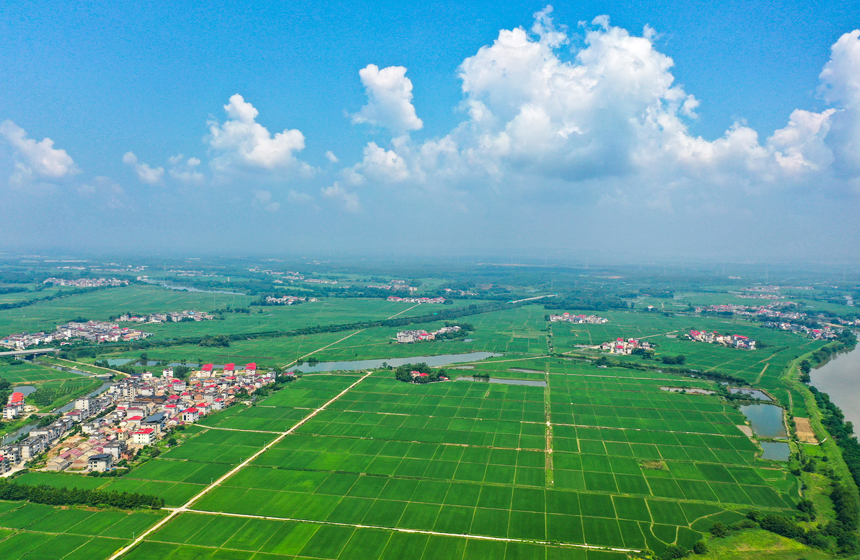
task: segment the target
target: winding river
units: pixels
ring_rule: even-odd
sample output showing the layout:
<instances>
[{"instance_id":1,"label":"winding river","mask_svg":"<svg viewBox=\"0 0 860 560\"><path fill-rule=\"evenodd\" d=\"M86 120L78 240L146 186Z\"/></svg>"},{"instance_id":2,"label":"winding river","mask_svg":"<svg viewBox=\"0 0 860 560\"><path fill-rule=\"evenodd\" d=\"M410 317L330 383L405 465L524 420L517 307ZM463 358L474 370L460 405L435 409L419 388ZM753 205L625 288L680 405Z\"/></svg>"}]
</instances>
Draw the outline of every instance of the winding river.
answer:
<instances>
[{"instance_id":1,"label":"winding river","mask_svg":"<svg viewBox=\"0 0 860 560\"><path fill-rule=\"evenodd\" d=\"M855 433L860 431L860 343L852 351L836 355L820 368L813 369L811 373L811 384L819 390L829 395L831 401L843 411L846 421L851 421L855 427Z\"/></svg>"}]
</instances>

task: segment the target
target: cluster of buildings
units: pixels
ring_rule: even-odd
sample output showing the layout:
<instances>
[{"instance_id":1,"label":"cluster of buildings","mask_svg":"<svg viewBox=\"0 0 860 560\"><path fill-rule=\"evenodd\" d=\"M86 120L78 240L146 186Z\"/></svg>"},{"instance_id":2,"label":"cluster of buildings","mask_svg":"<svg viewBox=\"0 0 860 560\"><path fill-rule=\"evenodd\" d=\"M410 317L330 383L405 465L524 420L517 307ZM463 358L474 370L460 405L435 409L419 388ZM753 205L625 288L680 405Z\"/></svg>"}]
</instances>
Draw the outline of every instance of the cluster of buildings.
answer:
<instances>
[{"instance_id":1,"label":"cluster of buildings","mask_svg":"<svg viewBox=\"0 0 860 560\"><path fill-rule=\"evenodd\" d=\"M308 283L323 284L327 284L334 285L338 283L336 280L322 279L308 278L303 280Z\"/></svg>"},{"instance_id":2,"label":"cluster of buildings","mask_svg":"<svg viewBox=\"0 0 860 560\"><path fill-rule=\"evenodd\" d=\"M113 384L101 396L76 399L73 409L46 427L34 429L20 442L0 448L0 474L47 451L48 455L46 470L99 471L110 470L119 460L129 458L141 448L153 444L165 436L173 427L196 422L201 418L230 406L241 394L253 394L256 390L276 382L275 372L259 373L254 363L237 370L233 363L217 371L209 363L187 380L173 377L173 368L164 369L161 378L149 373L132 376ZM81 428L80 436L64 439L78 424Z\"/></svg>"},{"instance_id":3,"label":"cluster of buildings","mask_svg":"<svg viewBox=\"0 0 860 560\"><path fill-rule=\"evenodd\" d=\"M792 323L773 321L768 321L763 324L764 327L792 332L805 335L816 340L829 340L837 338L837 334L831 327L827 326L820 328L811 328L804 325Z\"/></svg>"},{"instance_id":4,"label":"cluster of buildings","mask_svg":"<svg viewBox=\"0 0 860 560\"><path fill-rule=\"evenodd\" d=\"M434 340L436 336L460 331L461 327L456 325L443 327L436 331L429 332L422 330L410 330L398 332L396 338L398 343L408 343L430 341Z\"/></svg>"},{"instance_id":5,"label":"cluster of buildings","mask_svg":"<svg viewBox=\"0 0 860 560\"><path fill-rule=\"evenodd\" d=\"M248 269L249 272L261 273L273 276L283 277L283 279L295 281L304 280L304 276L297 272L292 271L288 271L262 270L258 267L253 267ZM275 280L275 282L284 283L281 281Z\"/></svg>"},{"instance_id":6,"label":"cluster of buildings","mask_svg":"<svg viewBox=\"0 0 860 560\"><path fill-rule=\"evenodd\" d=\"M600 324L607 323L608 319L594 315L572 315L566 312L564 314L558 315L550 315L550 322L568 322L578 324Z\"/></svg>"},{"instance_id":7,"label":"cluster of buildings","mask_svg":"<svg viewBox=\"0 0 860 560\"><path fill-rule=\"evenodd\" d=\"M66 341L74 339L83 339L98 343L105 342L131 341L144 339L154 334L119 326L115 323L95 321L89 321L85 323L73 322L58 326L52 333L39 332L35 333L19 333L10 335L0 340L0 345L15 350L22 350L43 344L49 344L56 341ZM69 344L69 342L61 342L61 344Z\"/></svg>"},{"instance_id":8,"label":"cluster of buildings","mask_svg":"<svg viewBox=\"0 0 860 560\"><path fill-rule=\"evenodd\" d=\"M441 297L430 298L426 297L407 297L389 296L386 301L395 302L418 303L422 303L441 304L445 302L445 298Z\"/></svg>"},{"instance_id":9,"label":"cluster of buildings","mask_svg":"<svg viewBox=\"0 0 860 560\"><path fill-rule=\"evenodd\" d=\"M446 294L453 295L457 295L462 297L471 296L476 296L477 294L471 291L454 289L449 288L445 288L444 290Z\"/></svg>"},{"instance_id":10,"label":"cluster of buildings","mask_svg":"<svg viewBox=\"0 0 860 560\"><path fill-rule=\"evenodd\" d=\"M774 302L760 306L751 306L732 304L701 306L695 308L696 313L710 312L713 313L731 313L736 315L752 317L762 317L778 319L798 320L807 318L807 314L793 310L798 305L793 302Z\"/></svg>"},{"instance_id":11,"label":"cluster of buildings","mask_svg":"<svg viewBox=\"0 0 860 560\"><path fill-rule=\"evenodd\" d=\"M370 289L393 290L405 290L411 293L416 291L419 289L417 287L407 286L404 281L394 280L389 284L368 285L365 287Z\"/></svg>"},{"instance_id":12,"label":"cluster of buildings","mask_svg":"<svg viewBox=\"0 0 860 560\"><path fill-rule=\"evenodd\" d=\"M286 296L279 297L267 296L265 300L267 304L274 305L290 305L305 302L315 302L318 300L315 298L297 297L298 296L284 295Z\"/></svg>"},{"instance_id":13,"label":"cluster of buildings","mask_svg":"<svg viewBox=\"0 0 860 560\"><path fill-rule=\"evenodd\" d=\"M177 322L186 321L196 321L213 320L213 316L205 312L184 310L184 311L161 313L155 313L147 315L133 315L125 314L117 318L117 321L122 322L151 323Z\"/></svg>"},{"instance_id":14,"label":"cluster of buildings","mask_svg":"<svg viewBox=\"0 0 860 560\"><path fill-rule=\"evenodd\" d=\"M712 332L691 330L688 335L690 339L695 341L721 345L741 349L755 350L756 341L742 335L733 335L729 334L723 335L718 334L716 331Z\"/></svg>"},{"instance_id":15,"label":"cluster of buildings","mask_svg":"<svg viewBox=\"0 0 860 560\"><path fill-rule=\"evenodd\" d=\"M44 284L50 284L62 286L83 287L102 287L109 286L113 287L120 286L128 286L128 280L121 280L114 278L93 278L71 279L61 279L52 277L43 281Z\"/></svg>"},{"instance_id":16,"label":"cluster of buildings","mask_svg":"<svg viewBox=\"0 0 860 560\"><path fill-rule=\"evenodd\" d=\"M644 350L652 349L653 345L646 341L642 341L638 339L630 338L626 339L622 338L617 338L616 340L603 343L600 348L604 351L608 351L609 353L623 355L628 355L632 354L634 350L640 348Z\"/></svg>"}]
</instances>

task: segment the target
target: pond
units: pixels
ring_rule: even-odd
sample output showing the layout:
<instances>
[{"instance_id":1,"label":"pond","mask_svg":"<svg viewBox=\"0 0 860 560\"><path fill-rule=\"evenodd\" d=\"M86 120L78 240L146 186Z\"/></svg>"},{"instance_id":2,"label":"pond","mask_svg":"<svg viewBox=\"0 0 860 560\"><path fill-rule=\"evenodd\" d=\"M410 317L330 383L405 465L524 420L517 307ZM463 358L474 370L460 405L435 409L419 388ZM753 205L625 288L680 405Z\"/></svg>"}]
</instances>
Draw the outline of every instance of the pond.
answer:
<instances>
[{"instance_id":1,"label":"pond","mask_svg":"<svg viewBox=\"0 0 860 560\"><path fill-rule=\"evenodd\" d=\"M762 459L777 461L788 461L790 456L790 448L787 443L771 442L759 442L763 450Z\"/></svg>"},{"instance_id":2,"label":"pond","mask_svg":"<svg viewBox=\"0 0 860 560\"><path fill-rule=\"evenodd\" d=\"M771 402L772 400L768 395L761 391L756 389L748 388L739 388L733 387L728 390L733 394L742 394L747 396L753 399L762 401Z\"/></svg>"},{"instance_id":3,"label":"pond","mask_svg":"<svg viewBox=\"0 0 860 560\"><path fill-rule=\"evenodd\" d=\"M773 405L759 404L741 406L740 410L747 418L750 422L754 433L759 436L769 438L786 438L787 435L783 419L784 413L783 408Z\"/></svg>"},{"instance_id":4,"label":"pond","mask_svg":"<svg viewBox=\"0 0 860 560\"><path fill-rule=\"evenodd\" d=\"M12 391L22 393L25 397L30 395L38 389L34 386L24 385L22 386L17 386L13 387Z\"/></svg>"},{"instance_id":5,"label":"pond","mask_svg":"<svg viewBox=\"0 0 860 560\"><path fill-rule=\"evenodd\" d=\"M381 368L385 364L394 367L410 363L425 363L429 366L441 366L458 363L464 363L480 361L492 357L499 357L504 354L485 352L475 352L464 354L455 354L432 356L421 356L402 358L330 362L322 362L312 367L306 363L290 369L303 373L310 373L336 371L350 371Z\"/></svg>"},{"instance_id":6,"label":"pond","mask_svg":"<svg viewBox=\"0 0 860 560\"><path fill-rule=\"evenodd\" d=\"M526 386L547 387L546 381L528 380L497 378L476 378L468 376L464 376L456 378L456 381L464 381L485 382L493 384L517 385Z\"/></svg>"},{"instance_id":7,"label":"pond","mask_svg":"<svg viewBox=\"0 0 860 560\"><path fill-rule=\"evenodd\" d=\"M821 367L813 370L810 374L812 385L822 392L827 393L833 403L843 411L846 421L851 421L855 427L860 426L860 344L851 351L839 354L832 358Z\"/></svg>"}]
</instances>

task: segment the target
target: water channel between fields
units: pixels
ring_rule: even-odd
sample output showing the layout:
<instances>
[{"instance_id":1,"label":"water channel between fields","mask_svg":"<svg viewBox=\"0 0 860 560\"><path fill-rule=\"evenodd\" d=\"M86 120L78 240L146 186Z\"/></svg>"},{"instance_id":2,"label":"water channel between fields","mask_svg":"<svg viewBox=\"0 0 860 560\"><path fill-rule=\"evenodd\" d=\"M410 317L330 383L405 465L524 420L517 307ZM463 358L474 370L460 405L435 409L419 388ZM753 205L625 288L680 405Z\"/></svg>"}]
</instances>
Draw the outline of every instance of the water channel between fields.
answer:
<instances>
[{"instance_id":1,"label":"water channel between fields","mask_svg":"<svg viewBox=\"0 0 860 560\"><path fill-rule=\"evenodd\" d=\"M855 427L860 427L860 343L852 351L839 354L832 358L820 368L815 369L810 373L812 385L829 396L831 401L841 409L844 414L846 421L851 421Z\"/></svg>"}]
</instances>

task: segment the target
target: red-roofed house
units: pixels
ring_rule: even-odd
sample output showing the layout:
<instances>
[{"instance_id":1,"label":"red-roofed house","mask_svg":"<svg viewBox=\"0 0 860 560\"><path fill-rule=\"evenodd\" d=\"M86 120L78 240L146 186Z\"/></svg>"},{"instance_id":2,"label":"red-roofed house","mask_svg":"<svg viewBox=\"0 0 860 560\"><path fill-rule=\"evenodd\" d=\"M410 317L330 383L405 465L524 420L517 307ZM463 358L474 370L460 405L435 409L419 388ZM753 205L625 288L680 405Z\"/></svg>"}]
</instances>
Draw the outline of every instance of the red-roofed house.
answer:
<instances>
[{"instance_id":1,"label":"red-roofed house","mask_svg":"<svg viewBox=\"0 0 860 560\"><path fill-rule=\"evenodd\" d=\"M235 364L233 363L229 363L224 366L224 373L226 374L234 372L235 368Z\"/></svg>"},{"instance_id":2,"label":"red-roofed house","mask_svg":"<svg viewBox=\"0 0 860 560\"><path fill-rule=\"evenodd\" d=\"M184 422L196 422L200 416L199 412L196 408L192 407L182 411L182 418Z\"/></svg>"},{"instance_id":3,"label":"red-roofed house","mask_svg":"<svg viewBox=\"0 0 860 560\"><path fill-rule=\"evenodd\" d=\"M148 445L152 443L155 439L155 430L151 428L147 428L140 430L133 432L133 443L140 445Z\"/></svg>"},{"instance_id":4,"label":"red-roofed house","mask_svg":"<svg viewBox=\"0 0 860 560\"><path fill-rule=\"evenodd\" d=\"M257 368L257 367L256 363L248 363L245 367L245 371L250 373L251 372L255 372Z\"/></svg>"}]
</instances>

